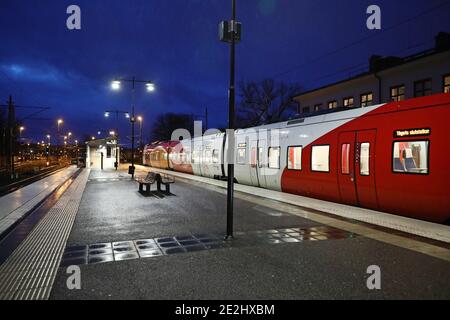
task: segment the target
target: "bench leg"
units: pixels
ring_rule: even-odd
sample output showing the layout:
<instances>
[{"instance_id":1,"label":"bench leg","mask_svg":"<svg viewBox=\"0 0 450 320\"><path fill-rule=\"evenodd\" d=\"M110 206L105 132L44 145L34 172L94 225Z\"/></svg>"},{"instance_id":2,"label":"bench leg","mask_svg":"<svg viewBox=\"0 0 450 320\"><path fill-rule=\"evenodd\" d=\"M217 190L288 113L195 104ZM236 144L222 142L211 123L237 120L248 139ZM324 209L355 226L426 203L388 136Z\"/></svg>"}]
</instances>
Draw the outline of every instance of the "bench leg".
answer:
<instances>
[{"instance_id":1,"label":"bench leg","mask_svg":"<svg viewBox=\"0 0 450 320\"><path fill-rule=\"evenodd\" d=\"M166 192L169 196L171 194L170 189L170 184L166 184Z\"/></svg>"},{"instance_id":2,"label":"bench leg","mask_svg":"<svg viewBox=\"0 0 450 320\"><path fill-rule=\"evenodd\" d=\"M146 191L147 195L150 195L151 193L151 184L147 184L146 187Z\"/></svg>"},{"instance_id":3,"label":"bench leg","mask_svg":"<svg viewBox=\"0 0 450 320\"><path fill-rule=\"evenodd\" d=\"M159 181L157 181L157 191L160 192L161 192L161 182Z\"/></svg>"},{"instance_id":4,"label":"bench leg","mask_svg":"<svg viewBox=\"0 0 450 320\"><path fill-rule=\"evenodd\" d=\"M139 185L139 191L142 192L143 192L143 185L141 182Z\"/></svg>"}]
</instances>

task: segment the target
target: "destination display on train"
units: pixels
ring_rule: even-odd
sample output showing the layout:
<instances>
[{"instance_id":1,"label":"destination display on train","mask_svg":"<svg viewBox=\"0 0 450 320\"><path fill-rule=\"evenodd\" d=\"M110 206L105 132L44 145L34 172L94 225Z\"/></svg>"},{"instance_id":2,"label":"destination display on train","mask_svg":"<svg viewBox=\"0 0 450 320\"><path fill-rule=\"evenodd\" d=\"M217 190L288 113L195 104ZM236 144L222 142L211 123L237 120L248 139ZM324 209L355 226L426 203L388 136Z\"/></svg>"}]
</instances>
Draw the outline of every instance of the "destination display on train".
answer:
<instances>
[{"instance_id":1,"label":"destination display on train","mask_svg":"<svg viewBox=\"0 0 450 320\"><path fill-rule=\"evenodd\" d=\"M431 133L431 129L429 128L415 128L417 129L412 129L398 130L394 131L394 137L397 138L405 137L422 136L429 136Z\"/></svg>"}]
</instances>

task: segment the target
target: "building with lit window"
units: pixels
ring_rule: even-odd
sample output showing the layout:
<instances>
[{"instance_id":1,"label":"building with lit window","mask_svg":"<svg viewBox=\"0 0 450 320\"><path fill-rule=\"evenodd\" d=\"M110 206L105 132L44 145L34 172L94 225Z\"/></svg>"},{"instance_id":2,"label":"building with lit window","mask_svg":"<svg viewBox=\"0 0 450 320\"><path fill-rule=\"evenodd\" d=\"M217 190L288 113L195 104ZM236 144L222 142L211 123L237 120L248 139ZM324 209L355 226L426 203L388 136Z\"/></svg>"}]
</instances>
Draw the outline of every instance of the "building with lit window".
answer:
<instances>
[{"instance_id":1,"label":"building with lit window","mask_svg":"<svg viewBox=\"0 0 450 320\"><path fill-rule=\"evenodd\" d=\"M298 110L301 115L307 115L367 106L394 101L401 101L407 99L446 92L450 92L450 34L441 32L436 37L436 43L435 48L406 57L390 57L372 56L369 62L369 71L350 78L323 87L299 94L293 98L298 104Z\"/></svg>"},{"instance_id":2,"label":"building with lit window","mask_svg":"<svg viewBox=\"0 0 450 320\"><path fill-rule=\"evenodd\" d=\"M116 138L107 138L105 139L97 139L90 141L86 142L86 168L106 170L115 169L115 164L120 165L120 149Z\"/></svg>"}]
</instances>

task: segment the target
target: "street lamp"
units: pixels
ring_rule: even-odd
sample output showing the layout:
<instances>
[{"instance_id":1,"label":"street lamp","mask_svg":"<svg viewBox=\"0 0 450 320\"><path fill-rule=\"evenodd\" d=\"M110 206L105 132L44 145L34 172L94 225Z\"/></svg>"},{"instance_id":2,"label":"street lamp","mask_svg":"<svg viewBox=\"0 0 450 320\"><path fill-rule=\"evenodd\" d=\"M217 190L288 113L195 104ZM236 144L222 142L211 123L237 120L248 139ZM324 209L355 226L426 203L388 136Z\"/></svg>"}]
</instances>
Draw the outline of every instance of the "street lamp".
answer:
<instances>
[{"instance_id":1,"label":"street lamp","mask_svg":"<svg viewBox=\"0 0 450 320\"><path fill-rule=\"evenodd\" d=\"M60 131L60 127L63 123L64 121L62 119L58 119L57 121L58 133Z\"/></svg>"},{"instance_id":2,"label":"street lamp","mask_svg":"<svg viewBox=\"0 0 450 320\"><path fill-rule=\"evenodd\" d=\"M132 91L131 118L130 118L132 130L131 134L132 142L132 163L129 168L129 172L134 180L135 166L135 124L136 120L135 113L135 89L136 83L140 83L145 84L148 92L152 92L155 91L155 86L153 82L148 80L138 80L134 77L131 79L117 79L112 82L112 90L116 90L120 89L121 82L130 82L132 85Z\"/></svg>"},{"instance_id":3,"label":"street lamp","mask_svg":"<svg viewBox=\"0 0 450 320\"><path fill-rule=\"evenodd\" d=\"M143 126L143 118L142 116L138 116L137 119L139 121L140 127L140 133L139 144L139 148L142 148L143 137L142 133L144 132L142 132Z\"/></svg>"},{"instance_id":4,"label":"street lamp","mask_svg":"<svg viewBox=\"0 0 450 320\"><path fill-rule=\"evenodd\" d=\"M148 82L147 81L146 86L148 92L152 92L155 91L155 86L152 82Z\"/></svg>"},{"instance_id":5,"label":"street lamp","mask_svg":"<svg viewBox=\"0 0 450 320\"><path fill-rule=\"evenodd\" d=\"M25 127L21 126L19 129L19 136L21 139L22 133L25 129Z\"/></svg>"},{"instance_id":6,"label":"street lamp","mask_svg":"<svg viewBox=\"0 0 450 320\"><path fill-rule=\"evenodd\" d=\"M111 83L111 88L114 90L120 90L121 84L122 83L118 80L116 80Z\"/></svg>"}]
</instances>

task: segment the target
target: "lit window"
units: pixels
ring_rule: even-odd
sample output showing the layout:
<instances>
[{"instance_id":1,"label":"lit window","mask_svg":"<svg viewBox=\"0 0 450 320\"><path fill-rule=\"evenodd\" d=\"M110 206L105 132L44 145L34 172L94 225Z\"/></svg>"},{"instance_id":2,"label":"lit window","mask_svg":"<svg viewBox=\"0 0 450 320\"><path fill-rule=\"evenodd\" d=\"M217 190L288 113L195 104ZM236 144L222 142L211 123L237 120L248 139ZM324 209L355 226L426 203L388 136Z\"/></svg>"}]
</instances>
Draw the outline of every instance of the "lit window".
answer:
<instances>
[{"instance_id":1,"label":"lit window","mask_svg":"<svg viewBox=\"0 0 450 320\"><path fill-rule=\"evenodd\" d=\"M429 160L428 161L429 149L429 141L408 141L406 142L394 142L393 159L393 171L397 173L425 174L428 174L429 170L428 166Z\"/></svg>"},{"instance_id":2,"label":"lit window","mask_svg":"<svg viewBox=\"0 0 450 320\"><path fill-rule=\"evenodd\" d=\"M360 174L363 176L369 176L370 174L370 143L362 143L360 146Z\"/></svg>"},{"instance_id":3,"label":"lit window","mask_svg":"<svg viewBox=\"0 0 450 320\"><path fill-rule=\"evenodd\" d=\"M341 166L342 174L346 174L346 175L350 174L350 144L344 144L342 145L342 149Z\"/></svg>"},{"instance_id":4,"label":"lit window","mask_svg":"<svg viewBox=\"0 0 450 320\"><path fill-rule=\"evenodd\" d=\"M427 79L423 80L414 82L414 96L417 97L427 96L432 94L432 83L431 79Z\"/></svg>"},{"instance_id":5,"label":"lit window","mask_svg":"<svg viewBox=\"0 0 450 320\"><path fill-rule=\"evenodd\" d=\"M391 100L394 101L401 101L405 100L405 86L403 85L399 86L396 86L391 88Z\"/></svg>"},{"instance_id":6,"label":"lit window","mask_svg":"<svg viewBox=\"0 0 450 320\"><path fill-rule=\"evenodd\" d=\"M264 156L264 148L260 147L258 149L258 157L259 167L262 168L266 162L266 160Z\"/></svg>"},{"instance_id":7,"label":"lit window","mask_svg":"<svg viewBox=\"0 0 450 320\"><path fill-rule=\"evenodd\" d=\"M257 151L256 147L253 147L251 150L251 162L250 162L252 167L256 167L257 165Z\"/></svg>"},{"instance_id":8,"label":"lit window","mask_svg":"<svg viewBox=\"0 0 450 320\"><path fill-rule=\"evenodd\" d=\"M366 93L361 95L361 106L364 107L371 106L373 103L373 93Z\"/></svg>"},{"instance_id":9,"label":"lit window","mask_svg":"<svg viewBox=\"0 0 450 320\"><path fill-rule=\"evenodd\" d=\"M352 97L347 97L349 98L344 98L343 103L344 107L351 108L354 106L354 98Z\"/></svg>"},{"instance_id":10,"label":"lit window","mask_svg":"<svg viewBox=\"0 0 450 320\"><path fill-rule=\"evenodd\" d=\"M289 147L288 150L288 169L291 170L301 170L302 168L301 162L302 160L302 147Z\"/></svg>"},{"instance_id":11,"label":"lit window","mask_svg":"<svg viewBox=\"0 0 450 320\"><path fill-rule=\"evenodd\" d=\"M215 149L214 151L213 149L212 157L213 163L218 163L219 161L219 150Z\"/></svg>"},{"instance_id":12,"label":"lit window","mask_svg":"<svg viewBox=\"0 0 450 320\"><path fill-rule=\"evenodd\" d=\"M238 150L237 159L237 163L240 164L246 164L246 147L239 147Z\"/></svg>"},{"instance_id":13,"label":"lit window","mask_svg":"<svg viewBox=\"0 0 450 320\"><path fill-rule=\"evenodd\" d=\"M333 109L337 108L338 104L337 106L337 101L332 101L328 102L328 109Z\"/></svg>"},{"instance_id":14,"label":"lit window","mask_svg":"<svg viewBox=\"0 0 450 320\"><path fill-rule=\"evenodd\" d=\"M269 150L269 168L275 169L279 169L280 167L280 148L278 147L270 147Z\"/></svg>"},{"instance_id":15,"label":"lit window","mask_svg":"<svg viewBox=\"0 0 450 320\"><path fill-rule=\"evenodd\" d=\"M450 75L446 75L448 76L444 76L443 82L444 86L444 93L449 93L450 91Z\"/></svg>"},{"instance_id":16,"label":"lit window","mask_svg":"<svg viewBox=\"0 0 450 320\"><path fill-rule=\"evenodd\" d=\"M329 156L330 146L326 145L328 146L314 146L312 147L311 166L312 171L321 172L329 172Z\"/></svg>"}]
</instances>

